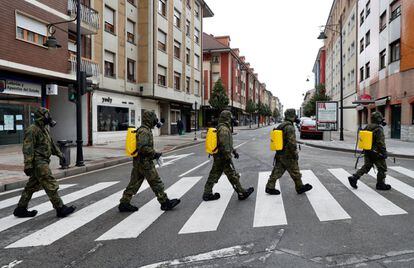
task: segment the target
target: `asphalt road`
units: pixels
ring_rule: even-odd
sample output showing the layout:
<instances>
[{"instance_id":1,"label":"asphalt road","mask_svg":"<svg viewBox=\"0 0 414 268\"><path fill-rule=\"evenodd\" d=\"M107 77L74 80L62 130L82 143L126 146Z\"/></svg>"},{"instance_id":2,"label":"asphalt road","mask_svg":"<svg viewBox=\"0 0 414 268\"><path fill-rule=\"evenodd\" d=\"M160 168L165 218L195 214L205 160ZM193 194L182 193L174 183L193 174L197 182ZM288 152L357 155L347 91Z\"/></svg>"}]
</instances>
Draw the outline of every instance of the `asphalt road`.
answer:
<instances>
[{"instance_id":1,"label":"asphalt road","mask_svg":"<svg viewBox=\"0 0 414 268\"><path fill-rule=\"evenodd\" d=\"M353 154L318 149L302 146L300 154L300 166L303 171L303 180L314 185L314 189L307 194L297 195L292 181L286 173L280 181L281 197L264 195L263 184L272 168L273 153L269 151L269 128L256 130L243 131L234 136L235 144L239 146L240 159L235 161L236 168L242 175L241 181L245 187L254 186L256 192L247 200L240 202L224 177L214 189L222 194L221 200L206 203L201 200L204 185L212 164L204 153L203 144L176 151L166 155L165 166L158 168L170 198L181 197L182 203L173 211L162 213L152 191L143 184L143 190L131 201L141 209L133 214L120 214L117 209L118 201L129 180L131 164L126 164L62 180L60 192L64 199L77 206L77 212L66 219L58 220L44 194L31 200L31 207L38 206L41 215L23 222L11 216L20 191L11 192L0 195L0 267L241 267L321 267L346 265L360 267L414 267L414 199L414 161L398 159L396 163L388 161L390 167L388 180L394 188L389 192L376 192L375 187L376 180L367 175L361 179L358 190L351 190L348 184L340 181L355 170Z\"/></svg>"}]
</instances>

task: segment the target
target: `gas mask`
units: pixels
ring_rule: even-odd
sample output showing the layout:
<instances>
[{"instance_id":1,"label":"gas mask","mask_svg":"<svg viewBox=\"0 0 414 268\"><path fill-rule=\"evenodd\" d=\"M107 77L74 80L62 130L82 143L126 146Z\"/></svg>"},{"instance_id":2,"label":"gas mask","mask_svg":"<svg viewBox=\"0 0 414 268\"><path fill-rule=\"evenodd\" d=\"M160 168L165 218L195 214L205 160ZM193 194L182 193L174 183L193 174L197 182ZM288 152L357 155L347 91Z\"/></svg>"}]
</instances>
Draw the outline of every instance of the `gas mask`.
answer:
<instances>
[{"instance_id":1,"label":"gas mask","mask_svg":"<svg viewBox=\"0 0 414 268\"><path fill-rule=\"evenodd\" d=\"M385 127L387 124L385 120L386 119L383 119L380 124L381 126Z\"/></svg>"},{"instance_id":2,"label":"gas mask","mask_svg":"<svg viewBox=\"0 0 414 268\"><path fill-rule=\"evenodd\" d=\"M156 117L154 124L154 126L158 128L159 129L164 125L165 121L163 118L160 120L159 121Z\"/></svg>"},{"instance_id":3,"label":"gas mask","mask_svg":"<svg viewBox=\"0 0 414 268\"><path fill-rule=\"evenodd\" d=\"M239 125L239 121L237 120L233 117L232 116L231 123L233 126L238 126Z\"/></svg>"},{"instance_id":4,"label":"gas mask","mask_svg":"<svg viewBox=\"0 0 414 268\"><path fill-rule=\"evenodd\" d=\"M57 123L55 120L53 120L49 113L46 113L44 116L44 121L45 125L49 125L51 127L55 127Z\"/></svg>"},{"instance_id":5,"label":"gas mask","mask_svg":"<svg viewBox=\"0 0 414 268\"><path fill-rule=\"evenodd\" d=\"M301 121L300 120L298 117L295 117L294 123L299 124L300 124Z\"/></svg>"}]
</instances>

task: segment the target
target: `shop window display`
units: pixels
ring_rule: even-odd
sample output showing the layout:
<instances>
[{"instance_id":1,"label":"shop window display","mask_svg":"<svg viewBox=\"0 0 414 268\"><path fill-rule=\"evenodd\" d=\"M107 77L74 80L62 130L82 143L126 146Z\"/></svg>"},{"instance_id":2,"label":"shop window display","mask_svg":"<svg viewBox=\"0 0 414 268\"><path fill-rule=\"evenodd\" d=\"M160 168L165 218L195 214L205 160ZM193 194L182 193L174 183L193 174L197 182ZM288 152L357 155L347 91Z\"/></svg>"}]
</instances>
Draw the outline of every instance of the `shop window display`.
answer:
<instances>
[{"instance_id":1,"label":"shop window display","mask_svg":"<svg viewBox=\"0 0 414 268\"><path fill-rule=\"evenodd\" d=\"M127 131L129 124L129 109L120 107L102 106L98 106L98 131L101 132Z\"/></svg>"}]
</instances>

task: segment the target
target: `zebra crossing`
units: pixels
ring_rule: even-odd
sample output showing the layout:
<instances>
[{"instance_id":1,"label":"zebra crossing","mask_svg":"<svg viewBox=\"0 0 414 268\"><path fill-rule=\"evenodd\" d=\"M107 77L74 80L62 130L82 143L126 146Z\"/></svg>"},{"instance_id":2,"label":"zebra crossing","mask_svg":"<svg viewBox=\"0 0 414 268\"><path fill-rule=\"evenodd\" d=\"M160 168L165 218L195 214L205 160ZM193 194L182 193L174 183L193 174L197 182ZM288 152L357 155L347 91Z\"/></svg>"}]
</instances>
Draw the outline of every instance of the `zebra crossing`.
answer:
<instances>
[{"instance_id":1,"label":"zebra crossing","mask_svg":"<svg viewBox=\"0 0 414 268\"><path fill-rule=\"evenodd\" d=\"M118 185L119 181L97 183L82 189L73 191L61 197L65 203L71 203L83 198L92 196L104 190L111 194L78 210L72 215L66 218L56 220L38 230L33 230L27 235L5 246L6 249L45 246L50 245L78 230L87 224L98 220L103 215L117 206L123 191L110 191L112 187ZM214 189L221 194L221 198L217 200L208 202L198 200L192 203L185 202L181 205L194 207L183 225L178 227L177 235L181 235L214 232L218 230L229 206L235 196L234 191L224 175ZM286 214L285 206L289 205L284 197L287 191L278 181L277 188L281 189L282 195L273 196L266 194L264 190L270 172L257 172L257 188L251 198L255 204L253 214L247 209L245 213L251 214L253 228L289 225L289 219ZM153 198L136 212L128 215L118 222L107 228L101 233L93 234L93 241L105 241L137 238L159 219L163 216L164 211L160 210L157 199ZM341 168L328 169L329 182L335 183L346 189L345 193L356 197L357 201L364 204L379 216L395 216L409 214L406 210L389 200L388 196L375 190L359 180L357 191L349 186L348 180L349 172ZM320 222L331 222L347 220L351 220L354 215L346 211L341 204L312 170L302 170L303 182L313 184L313 190L306 193L305 197ZM388 175L386 179L392 186L394 192L414 200L414 180L411 184L410 179L414 179L414 171L403 167L390 167L394 174L398 174L398 178ZM200 187L202 176L189 176L180 178L165 191L175 198L181 198L197 186ZM14 228L18 229L20 224L33 220L33 218L16 218L11 214L0 219L0 237L4 231ZM37 218L53 210L51 203L47 201L30 208L38 211ZM19 195L0 200L0 212L16 204L19 197ZM69 191L77 184L62 184L60 188ZM138 193L145 191L149 188L148 183L144 182ZM45 192L37 192L33 198L38 198L44 196ZM372 171L368 175L376 177L376 172Z\"/></svg>"}]
</instances>

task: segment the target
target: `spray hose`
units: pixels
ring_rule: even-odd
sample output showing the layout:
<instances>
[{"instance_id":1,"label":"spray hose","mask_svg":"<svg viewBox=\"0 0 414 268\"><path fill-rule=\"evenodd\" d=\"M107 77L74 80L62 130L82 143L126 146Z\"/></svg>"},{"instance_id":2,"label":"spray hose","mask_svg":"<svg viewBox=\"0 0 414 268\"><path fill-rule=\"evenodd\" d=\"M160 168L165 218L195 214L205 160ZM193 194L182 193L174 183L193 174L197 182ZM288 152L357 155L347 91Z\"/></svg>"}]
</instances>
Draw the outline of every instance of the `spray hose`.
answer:
<instances>
[{"instance_id":1,"label":"spray hose","mask_svg":"<svg viewBox=\"0 0 414 268\"><path fill-rule=\"evenodd\" d=\"M354 157L356 158L355 167L353 168L357 169L359 161L362 157L363 157L364 153L363 151L359 153L359 156L358 153L358 149L359 133L361 129L362 131L362 129L360 126L357 131L356 144L355 143Z\"/></svg>"}]
</instances>

